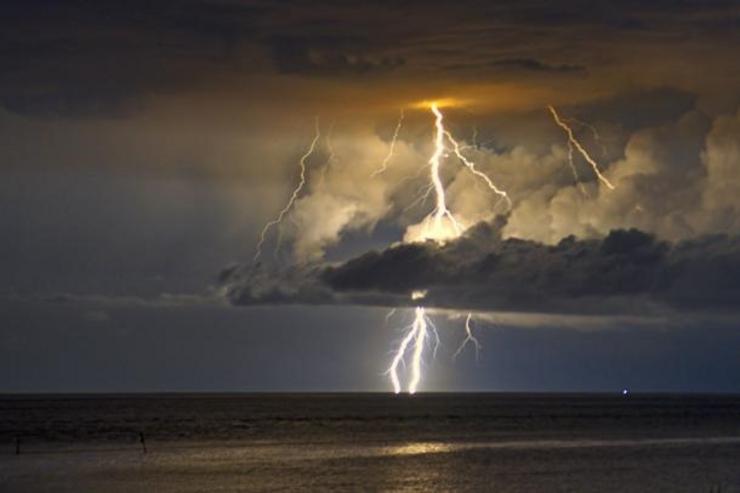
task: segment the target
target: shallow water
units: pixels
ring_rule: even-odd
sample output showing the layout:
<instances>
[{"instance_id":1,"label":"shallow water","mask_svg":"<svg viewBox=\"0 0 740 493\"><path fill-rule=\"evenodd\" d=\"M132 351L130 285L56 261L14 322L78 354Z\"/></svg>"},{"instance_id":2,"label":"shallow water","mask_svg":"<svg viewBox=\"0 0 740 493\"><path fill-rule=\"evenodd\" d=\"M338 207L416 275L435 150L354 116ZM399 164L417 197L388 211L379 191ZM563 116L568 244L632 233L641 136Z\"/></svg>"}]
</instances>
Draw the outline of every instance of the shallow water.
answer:
<instances>
[{"instance_id":1,"label":"shallow water","mask_svg":"<svg viewBox=\"0 0 740 493\"><path fill-rule=\"evenodd\" d=\"M356 489L407 491L713 491L740 491L740 397L696 396L656 396L550 395L447 394L407 396L370 394L304 395L145 396L84 398L4 399L0 402L0 490L4 491L343 491ZM143 455L137 433L145 434L148 452ZM15 456L14 437L21 436L21 455Z\"/></svg>"}]
</instances>

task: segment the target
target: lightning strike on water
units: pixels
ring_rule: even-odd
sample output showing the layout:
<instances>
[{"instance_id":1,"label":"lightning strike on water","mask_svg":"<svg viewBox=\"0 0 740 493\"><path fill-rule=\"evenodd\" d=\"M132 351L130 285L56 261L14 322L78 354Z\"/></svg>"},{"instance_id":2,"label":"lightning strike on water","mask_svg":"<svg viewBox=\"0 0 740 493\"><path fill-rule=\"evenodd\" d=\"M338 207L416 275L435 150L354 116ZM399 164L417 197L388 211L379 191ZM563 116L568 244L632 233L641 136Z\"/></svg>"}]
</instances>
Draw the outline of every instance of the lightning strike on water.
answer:
<instances>
[{"instance_id":1,"label":"lightning strike on water","mask_svg":"<svg viewBox=\"0 0 740 493\"><path fill-rule=\"evenodd\" d=\"M401 392L401 385L398 373L398 368L403 363L408 347L413 344L413 349L411 357L410 372L410 378L408 386L408 390L409 394L413 394L417 391L421 378L421 370L423 351L431 327L433 330L433 327L425 313L425 308L420 306L415 308L415 315L414 322L407 328L407 332L401 342L387 371L390 377L396 395Z\"/></svg>"},{"instance_id":2,"label":"lightning strike on water","mask_svg":"<svg viewBox=\"0 0 740 493\"><path fill-rule=\"evenodd\" d=\"M414 351L412 356L411 369L411 381L410 379L408 390L410 394L414 394L417 390L421 377L421 366L424 344L428 331L428 325L424 307L417 307L416 314L415 324L417 327L416 331Z\"/></svg>"},{"instance_id":3,"label":"lightning strike on water","mask_svg":"<svg viewBox=\"0 0 740 493\"><path fill-rule=\"evenodd\" d=\"M260 234L259 240L256 246L256 252L252 262L257 262L262 253L262 248L266 238L267 234L272 227L280 224L286 215L292 208L299 194L303 188L306 182L306 161L310 155L314 152L317 143L320 137L319 119L318 115L315 119L315 135L306 153L299 159L300 175L300 179L298 184L292 193L286 205L280 212L276 218L270 221L265 225Z\"/></svg>"},{"instance_id":4,"label":"lightning strike on water","mask_svg":"<svg viewBox=\"0 0 740 493\"><path fill-rule=\"evenodd\" d=\"M436 201L435 209L418 225L420 229L410 236L408 231L404 241L434 240L440 242L459 237L465 228L447 207L445 189L440 174L442 159L453 153L476 177L480 179L511 208L511 202L506 192L496 186L488 176L477 169L474 163L463 155L461 146L444 126L444 118L437 101L428 104L435 118L434 151L428 162L430 169L430 185L421 197L422 200L434 190ZM416 393L421 377L421 366L425 342L431 332L435 339L434 356L440 344L438 332L427 315L423 306L416 306L414 323L407 328L407 332L396 350L391 364L386 373L389 374L395 393L402 391L397 368L403 363L406 352L413 345L411 361L411 374L408 389L410 394ZM472 314L468 314L465 327L467 336L455 354L455 358L469 341L475 346L477 359L480 345L472 332L471 323ZM411 300L419 300L425 298L426 292L421 291L412 293ZM445 147L445 141L450 144L452 148Z\"/></svg>"},{"instance_id":5,"label":"lightning strike on water","mask_svg":"<svg viewBox=\"0 0 740 493\"><path fill-rule=\"evenodd\" d=\"M598 179L611 190L615 189L614 185L601 173L598 165L582 145L576 138L573 131L568 124L562 120L555 109L552 105L548 105L547 107L555 122L567 135L569 144L569 157L572 169L576 170L572 161L572 149L575 148L592 168Z\"/></svg>"},{"instance_id":6,"label":"lightning strike on water","mask_svg":"<svg viewBox=\"0 0 740 493\"><path fill-rule=\"evenodd\" d=\"M474 346L476 362L478 362L480 353L481 345L478 340L473 334L471 325L472 317L472 313L468 313L466 318L465 325L466 336L458 348L453 355L453 361L463 351L469 341Z\"/></svg>"},{"instance_id":7,"label":"lightning strike on water","mask_svg":"<svg viewBox=\"0 0 740 493\"><path fill-rule=\"evenodd\" d=\"M391 381L394 388L394 392L398 395L401 391L401 385L398 373L398 366L404 361L403 359L407 348L415 336L417 330L415 321L414 325L410 326L408 331L402 340L397 350L390 366L387 371L390 376Z\"/></svg>"},{"instance_id":8,"label":"lightning strike on water","mask_svg":"<svg viewBox=\"0 0 740 493\"><path fill-rule=\"evenodd\" d=\"M393 136L391 141L389 147L388 153L382 162L381 167L374 171L371 175L372 178L386 171L389 163L393 156L395 147L398 137L404 118L404 109L401 107L399 119L395 128Z\"/></svg>"}]
</instances>

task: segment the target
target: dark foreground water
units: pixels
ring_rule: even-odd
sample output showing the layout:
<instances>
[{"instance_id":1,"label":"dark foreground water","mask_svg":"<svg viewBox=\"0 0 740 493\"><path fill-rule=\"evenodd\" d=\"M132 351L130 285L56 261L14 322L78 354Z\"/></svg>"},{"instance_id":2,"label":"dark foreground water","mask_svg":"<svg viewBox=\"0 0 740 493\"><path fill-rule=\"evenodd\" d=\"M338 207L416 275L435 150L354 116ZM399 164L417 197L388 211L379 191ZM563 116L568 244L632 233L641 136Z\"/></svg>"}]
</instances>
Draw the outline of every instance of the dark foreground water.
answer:
<instances>
[{"instance_id":1,"label":"dark foreground water","mask_svg":"<svg viewBox=\"0 0 740 493\"><path fill-rule=\"evenodd\" d=\"M605 395L422 394L411 397L382 394L266 394L257 395L197 395L0 397L0 491L347 491L608 491L725 492L740 491L740 396L699 396L649 395L624 397ZM148 452L143 453L138 434L143 432ZM20 439L20 455L16 455L16 438Z\"/></svg>"}]
</instances>

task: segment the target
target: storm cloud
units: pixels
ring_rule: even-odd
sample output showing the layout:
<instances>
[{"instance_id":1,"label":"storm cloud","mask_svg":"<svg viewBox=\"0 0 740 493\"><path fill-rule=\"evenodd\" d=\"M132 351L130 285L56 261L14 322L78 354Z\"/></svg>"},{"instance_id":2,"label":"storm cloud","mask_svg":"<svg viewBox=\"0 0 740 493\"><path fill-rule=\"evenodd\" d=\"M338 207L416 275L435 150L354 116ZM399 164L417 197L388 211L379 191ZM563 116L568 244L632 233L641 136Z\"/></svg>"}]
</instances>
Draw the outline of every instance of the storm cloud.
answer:
<instances>
[{"instance_id":1,"label":"storm cloud","mask_svg":"<svg viewBox=\"0 0 740 493\"><path fill-rule=\"evenodd\" d=\"M517 83L541 89L554 83L554 74L585 76L577 85L570 76L547 96L579 100L636 86L652 87L670 85L715 97L719 88L735 88L740 75L733 61L740 12L732 2L596 2L566 1L552 6L533 1L488 2L484 1L448 2L335 2L319 7L310 2L292 2L239 0L164 2L91 2L79 1L54 2L36 0L7 4L0 22L2 37L0 61L5 69L0 76L0 106L23 115L79 117L124 116L139 112L158 97L201 90L243 87L256 78L286 75L327 78L351 76L356 85L367 83L360 76L370 76L394 86L398 94L441 89L466 92L470 83L506 81L526 75ZM686 69L697 63L706 68L699 73Z\"/></svg>"},{"instance_id":2,"label":"storm cloud","mask_svg":"<svg viewBox=\"0 0 740 493\"><path fill-rule=\"evenodd\" d=\"M736 177L740 114L727 114L713 118L694 108L666 121L631 132L606 128L602 143L615 138L622 151L603 149L599 160L616 190L600 188L590 170L578 162L581 187L575 184L566 164L566 148L556 144L541 152L525 145L499 151L483 147L466 150L479 167L511 194L513 206L505 216L497 215L496 198L477 184L471 174L452 159L444 161L447 207L469 228L462 237L441 245L433 242L395 244L338 257L340 262L327 261L327 250L340 248L347 236L363 232L372 237L377 228L396 226L396 235L384 244L390 244L420 220L430 207L415 207L416 187L426 179L419 172L430 150L400 138L391 168L378 179L366 179L382 159L385 146L375 137L338 141L336 159L341 161L351 156L353 166L317 167L310 176L308 191L297 201L283 230L283 249L291 252L289 267L268 260L265 265L235 267L221 279L231 302L238 305L299 303L407 306L422 302L424 306L462 310L587 314L663 314L669 312L707 312L736 314L740 299L740 229ZM411 300L412 292L425 292L423 301ZM599 140L591 138L590 147L598 150Z\"/></svg>"},{"instance_id":3,"label":"storm cloud","mask_svg":"<svg viewBox=\"0 0 740 493\"><path fill-rule=\"evenodd\" d=\"M707 368L721 355L728 363L715 371L723 382L738 368L731 343L738 339L738 244L740 236L740 63L740 4L723 0L561 1L520 0L406 1L163 0L159 1L17 0L5 2L0 19L0 231L0 305L6 304L0 347L6 348L5 388L53 390L66 366L74 369L86 349L75 330L89 326L107 351L89 345L89 374L97 379L102 365L116 361L113 375L136 358L109 358L122 349L116 330L140 333L130 347L151 349L152 360L169 374L175 373L160 347L188 354L178 374L206 382L204 369L193 365L224 331L249 335L240 349L230 341L212 361L234 353L233 377L246 359L243 345L256 350L255 370L271 365L303 376L330 359L357 361L359 353L368 353L367 373L378 374L377 356L387 349L389 335L379 331L385 308L421 304L457 316L469 309L493 325L541 327L553 348L563 348L548 330L563 324L581 329L629 325L646 313L657 332L672 313L697 336L684 346L697 354L696 368ZM445 124L471 161L511 197L511 211L450 154L440 166L449 209L467 232L450 243L396 244L433 209L428 162L433 150L434 115L419 101L454 100L443 109ZM545 108L554 105L616 188L600 187L591 167L579 158L569 167L567 139ZM283 208L299 180L299 162L319 130L320 136L306 164L306 183L280 227L271 228L258 266L251 263L261 229ZM678 370L665 379L676 383L684 356L667 336L654 343L653 363L660 368L672 346ZM632 351L646 342L642 333L628 336L616 360L632 369L645 359ZM402 108L405 116L387 170L376 173L386 158ZM327 335L313 359L295 358L324 331ZM65 389L84 389L80 371L71 371ZM364 313L368 339L358 339L358 313ZM151 380L147 372L130 380L132 390ZM48 363L53 370L37 381L33 375ZM728 336L704 335L721 324ZM295 329L304 323L311 335L296 337ZM564 335L581 352L584 339ZM213 275L231 264L215 287ZM497 340L496 347L509 354L512 346ZM427 293L421 301L410 299L414 290ZM265 308L242 310L224 304ZM58 326L59 312L70 316Z\"/></svg>"},{"instance_id":4,"label":"storm cloud","mask_svg":"<svg viewBox=\"0 0 740 493\"><path fill-rule=\"evenodd\" d=\"M668 310L702 311L709 308L734 312L740 303L740 238L723 235L714 235L671 243L635 229L613 231L601 239L580 239L570 236L553 245L502 236L503 217L492 223L479 223L460 238L442 245L431 242L394 245L382 251L373 251L339 264L297 268L278 273L240 273L238 268L225 273L222 280L228 287L228 295L233 303L241 305L295 303L313 304L338 303L374 304L406 307L420 302L429 307L489 311L555 312L601 314L617 313L652 314ZM411 292L425 292L423 301L412 301Z\"/></svg>"}]
</instances>

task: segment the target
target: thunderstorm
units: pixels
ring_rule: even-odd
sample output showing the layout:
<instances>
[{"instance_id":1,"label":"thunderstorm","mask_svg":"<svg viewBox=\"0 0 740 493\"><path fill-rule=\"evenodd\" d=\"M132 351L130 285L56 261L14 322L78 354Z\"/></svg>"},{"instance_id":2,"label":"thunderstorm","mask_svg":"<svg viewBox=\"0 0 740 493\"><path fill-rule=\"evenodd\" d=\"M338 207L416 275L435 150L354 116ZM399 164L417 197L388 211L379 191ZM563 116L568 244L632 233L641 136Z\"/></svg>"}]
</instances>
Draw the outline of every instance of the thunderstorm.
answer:
<instances>
[{"instance_id":1,"label":"thunderstorm","mask_svg":"<svg viewBox=\"0 0 740 493\"><path fill-rule=\"evenodd\" d=\"M433 148L425 166L428 171L428 183L421 188L423 194L408 207L424 201L433 194L435 207L418 222L408 227L403 238L403 243L410 243L431 241L440 244L459 238L471 226L455 213L448 204L445 181L442 174L443 167L453 161L462 166L491 193L495 200L492 204L492 211L501 203L505 205L501 212L506 213L512 209L512 202L507 192L494 182L492 178L478 169L474 161L465 155L465 151L473 146L460 143L446 126L442 108L460 103L452 99L418 103L412 108L428 110L433 118ZM404 387L411 395L418 391L423 378L425 349L432 344L432 358L436 355L440 340L436 328L422 303L426 293L415 291L410 296L415 305L413 322L404 328L404 333L393 352L392 360L386 371L394 392L399 394ZM575 151L589 164L598 180L611 191L616 187L602 174L599 166L576 136L568 122L572 121L583 127L589 127L597 140L596 129L577 120L562 118L551 104L547 108L554 121L567 135L568 161L578 187L585 193L585 189L578 175L574 160ZM280 225L293 208L307 182L307 160L314 153L321 135L317 116L314 136L308 148L299 160L299 180L286 203L275 219L268 222L261 231L254 256L254 263L258 262L270 228L277 227L280 241ZM387 152L380 166L370 176L377 177L387 171L392 161L406 113L402 107L390 141ZM469 312L464 323L465 337L453 355L453 359L457 358L469 343L474 347L477 361L482 347L472 330L473 315ZM324 181L327 168L337 159L330 139L331 130L327 137L328 160L320 175ZM395 308L386 317L386 322L395 312ZM406 384L402 384L402 376L407 378ZM473 136L477 137L477 128Z\"/></svg>"},{"instance_id":2,"label":"thunderstorm","mask_svg":"<svg viewBox=\"0 0 740 493\"><path fill-rule=\"evenodd\" d=\"M448 208L445 189L441 174L441 169L445 157L453 154L473 175L484 183L490 191L506 203L508 211L511 207L511 201L507 193L495 184L490 177L476 168L475 164L464 155L462 147L444 125L444 117L439 102L432 102L427 105L434 116L434 150L428 162L431 187L428 189L435 193L435 207L419 224L410 228L411 234L407 234L403 241L416 242L429 240L441 243L460 237L468 227ZM400 393L402 388L398 373L399 364L403 363L407 352L411 352L411 374L408 384L408 391L410 395L417 392L421 378L422 359L430 326L436 335L436 331L423 306L417 306L414 311L415 315L414 322L406 329L406 333L396 349L390 366L387 371L395 393ZM466 338L452 357L456 358L468 342L474 344L477 360L480 349L478 339L473 336L471 326L472 314L468 313L465 324ZM419 301L424 298L425 293L413 292L412 300ZM439 339L437 335L433 354L436 354ZM399 122L394 139L400 127Z\"/></svg>"}]
</instances>

